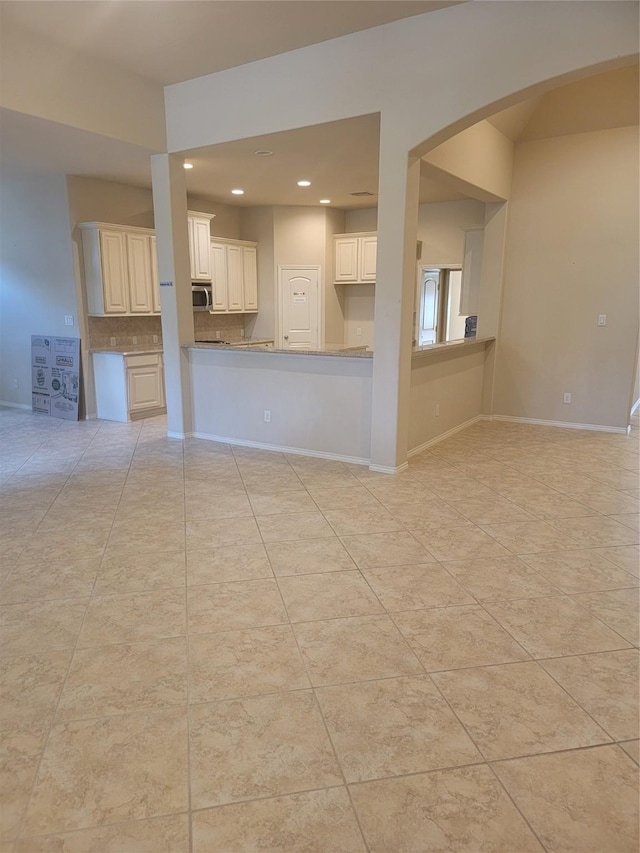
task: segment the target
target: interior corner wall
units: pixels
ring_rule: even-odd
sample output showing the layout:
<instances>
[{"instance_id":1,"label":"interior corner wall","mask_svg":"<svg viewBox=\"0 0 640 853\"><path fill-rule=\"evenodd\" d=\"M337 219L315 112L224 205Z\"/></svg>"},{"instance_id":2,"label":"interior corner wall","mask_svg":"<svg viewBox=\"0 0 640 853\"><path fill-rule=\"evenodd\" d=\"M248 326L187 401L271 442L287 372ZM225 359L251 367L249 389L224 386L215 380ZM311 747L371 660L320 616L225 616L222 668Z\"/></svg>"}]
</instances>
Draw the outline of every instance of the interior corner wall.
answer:
<instances>
[{"instance_id":1,"label":"interior corner wall","mask_svg":"<svg viewBox=\"0 0 640 853\"><path fill-rule=\"evenodd\" d=\"M339 209L325 208L325 215L326 232L325 237L325 269L323 295L324 299L324 342L331 344L344 344L344 287L334 284L334 235L344 233L345 229L345 212Z\"/></svg>"},{"instance_id":2,"label":"interior corner wall","mask_svg":"<svg viewBox=\"0 0 640 853\"><path fill-rule=\"evenodd\" d=\"M72 315L76 324L78 311L72 246L67 213L67 188L64 175L17 171L2 168L1 177L2 204L0 214L1 237L0 244L0 401L31 407L31 334L74 336L78 334L78 326L64 326L64 314Z\"/></svg>"},{"instance_id":3,"label":"interior corner wall","mask_svg":"<svg viewBox=\"0 0 640 853\"><path fill-rule=\"evenodd\" d=\"M275 284L274 239L274 208L270 206L259 206L260 207L243 208L241 214L241 238L257 242L258 314L245 316L245 337L273 339L275 335L275 301L276 297Z\"/></svg>"},{"instance_id":4,"label":"interior corner wall","mask_svg":"<svg viewBox=\"0 0 640 853\"><path fill-rule=\"evenodd\" d=\"M516 147L506 247L503 309L497 360L493 414L619 428L627 427L634 377L639 308L638 301L638 128L629 127L520 143ZM606 327L597 327L599 314L607 314ZM563 404L563 392L572 392L572 404Z\"/></svg>"}]
</instances>

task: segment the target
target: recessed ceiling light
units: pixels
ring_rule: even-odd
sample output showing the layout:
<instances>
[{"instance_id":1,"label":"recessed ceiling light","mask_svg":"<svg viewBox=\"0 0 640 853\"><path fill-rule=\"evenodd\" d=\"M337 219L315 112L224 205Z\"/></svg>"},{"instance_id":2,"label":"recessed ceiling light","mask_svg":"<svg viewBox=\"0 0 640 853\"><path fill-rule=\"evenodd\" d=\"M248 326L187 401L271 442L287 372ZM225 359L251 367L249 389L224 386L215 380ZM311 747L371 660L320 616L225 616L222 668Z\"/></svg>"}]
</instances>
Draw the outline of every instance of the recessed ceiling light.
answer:
<instances>
[{"instance_id":1,"label":"recessed ceiling light","mask_svg":"<svg viewBox=\"0 0 640 853\"><path fill-rule=\"evenodd\" d=\"M307 180L299 180L297 183L298 186L303 187L307 187L311 185L311 182Z\"/></svg>"},{"instance_id":2,"label":"recessed ceiling light","mask_svg":"<svg viewBox=\"0 0 640 853\"><path fill-rule=\"evenodd\" d=\"M318 202L321 204L330 204L332 200L328 199L322 199Z\"/></svg>"},{"instance_id":3,"label":"recessed ceiling light","mask_svg":"<svg viewBox=\"0 0 640 853\"><path fill-rule=\"evenodd\" d=\"M238 189L232 189L232 194L237 195L242 195L244 194L244 190L242 189L236 188Z\"/></svg>"},{"instance_id":4,"label":"recessed ceiling light","mask_svg":"<svg viewBox=\"0 0 640 853\"><path fill-rule=\"evenodd\" d=\"M185 167L183 168L188 170L193 168L194 167L192 163L185 162L183 165Z\"/></svg>"},{"instance_id":5,"label":"recessed ceiling light","mask_svg":"<svg viewBox=\"0 0 640 853\"><path fill-rule=\"evenodd\" d=\"M254 154L258 156L269 156L273 155L273 151L266 149L255 150Z\"/></svg>"}]
</instances>

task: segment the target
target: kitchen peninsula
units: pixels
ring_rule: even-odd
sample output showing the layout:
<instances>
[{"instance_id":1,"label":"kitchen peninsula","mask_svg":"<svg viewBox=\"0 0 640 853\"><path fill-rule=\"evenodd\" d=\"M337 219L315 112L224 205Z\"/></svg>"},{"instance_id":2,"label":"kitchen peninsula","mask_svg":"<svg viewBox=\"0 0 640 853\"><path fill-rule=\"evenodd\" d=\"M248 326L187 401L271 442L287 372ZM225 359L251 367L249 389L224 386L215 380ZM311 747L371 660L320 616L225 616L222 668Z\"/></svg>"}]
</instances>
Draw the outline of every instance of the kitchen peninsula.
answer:
<instances>
[{"instance_id":1,"label":"kitchen peninsula","mask_svg":"<svg viewBox=\"0 0 640 853\"><path fill-rule=\"evenodd\" d=\"M267 349L206 343L195 343L182 347L189 360L193 414L193 433L196 437L242 445L368 465L370 461L372 394L374 353L365 349L327 348L310 351ZM494 345L494 338L487 337L427 346L416 349L412 354L410 404L411 417L409 441L410 452L417 452L442 435L456 430L481 416L485 362Z\"/></svg>"}]
</instances>

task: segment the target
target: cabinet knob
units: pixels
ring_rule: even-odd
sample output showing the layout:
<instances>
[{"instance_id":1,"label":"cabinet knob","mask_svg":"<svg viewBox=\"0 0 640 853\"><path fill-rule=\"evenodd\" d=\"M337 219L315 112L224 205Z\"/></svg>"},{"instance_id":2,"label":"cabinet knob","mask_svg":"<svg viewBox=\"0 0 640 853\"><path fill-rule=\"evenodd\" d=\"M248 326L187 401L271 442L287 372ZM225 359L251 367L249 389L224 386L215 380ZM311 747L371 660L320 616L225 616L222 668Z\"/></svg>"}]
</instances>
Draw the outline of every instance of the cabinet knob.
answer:
<instances>
[{"instance_id":1,"label":"cabinet knob","mask_svg":"<svg viewBox=\"0 0 640 853\"><path fill-rule=\"evenodd\" d=\"M284 338L284 340L289 340L289 336L287 335L285 335Z\"/></svg>"}]
</instances>

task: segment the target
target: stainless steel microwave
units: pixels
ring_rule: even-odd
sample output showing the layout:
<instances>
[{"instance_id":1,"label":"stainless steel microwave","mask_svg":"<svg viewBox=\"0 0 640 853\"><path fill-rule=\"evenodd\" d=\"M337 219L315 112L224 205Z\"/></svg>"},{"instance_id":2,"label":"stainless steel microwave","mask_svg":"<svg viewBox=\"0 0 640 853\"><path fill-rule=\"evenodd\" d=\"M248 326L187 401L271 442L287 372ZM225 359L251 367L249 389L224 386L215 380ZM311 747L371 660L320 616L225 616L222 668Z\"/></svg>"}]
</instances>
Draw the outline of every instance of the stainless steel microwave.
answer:
<instances>
[{"instance_id":1,"label":"stainless steel microwave","mask_svg":"<svg viewBox=\"0 0 640 853\"><path fill-rule=\"evenodd\" d=\"M212 286L207 284L192 284L192 302L194 311L210 311L212 308Z\"/></svg>"}]
</instances>

